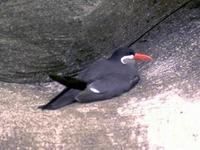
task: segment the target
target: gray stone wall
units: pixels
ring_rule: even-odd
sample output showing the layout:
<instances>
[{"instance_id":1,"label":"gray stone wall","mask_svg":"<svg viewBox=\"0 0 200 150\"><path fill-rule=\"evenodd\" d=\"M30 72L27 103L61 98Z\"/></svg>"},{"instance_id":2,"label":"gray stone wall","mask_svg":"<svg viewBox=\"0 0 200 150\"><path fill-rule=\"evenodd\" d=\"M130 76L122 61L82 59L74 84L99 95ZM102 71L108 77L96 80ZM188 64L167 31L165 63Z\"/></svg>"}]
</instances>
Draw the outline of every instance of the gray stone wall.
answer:
<instances>
[{"instance_id":1,"label":"gray stone wall","mask_svg":"<svg viewBox=\"0 0 200 150\"><path fill-rule=\"evenodd\" d=\"M109 55L113 49L131 42L166 15L185 2L187 0L148 0L144 1L136 0L125 0L121 1L113 0L75 0L71 1L67 0L14 0L12 1L4 0L0 2L0 80L10 82L28 82L47 81L47 75L50 73L56 73L60 72L71 75L79 70L86 64L90 63L100 57Z\"/></svg>"}]
</instances>

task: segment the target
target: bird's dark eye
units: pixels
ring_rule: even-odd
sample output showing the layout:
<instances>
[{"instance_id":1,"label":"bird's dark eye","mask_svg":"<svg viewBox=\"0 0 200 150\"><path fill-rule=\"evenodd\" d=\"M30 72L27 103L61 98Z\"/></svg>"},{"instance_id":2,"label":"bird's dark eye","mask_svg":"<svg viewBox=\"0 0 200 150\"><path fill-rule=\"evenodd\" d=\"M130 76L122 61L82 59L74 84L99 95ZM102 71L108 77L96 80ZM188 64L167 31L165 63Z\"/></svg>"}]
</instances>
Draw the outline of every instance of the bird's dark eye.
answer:
<instances>
[{"instance_id":1,"label":"bird's dark eye","mask_svg":"<svg viewBox=\"0 0 200 150\"><path fill-rule=\"evenodd\" d=\"M129 51L129 55L133 55L134 53L135 52Z\"/></svg>"}]
</instances>

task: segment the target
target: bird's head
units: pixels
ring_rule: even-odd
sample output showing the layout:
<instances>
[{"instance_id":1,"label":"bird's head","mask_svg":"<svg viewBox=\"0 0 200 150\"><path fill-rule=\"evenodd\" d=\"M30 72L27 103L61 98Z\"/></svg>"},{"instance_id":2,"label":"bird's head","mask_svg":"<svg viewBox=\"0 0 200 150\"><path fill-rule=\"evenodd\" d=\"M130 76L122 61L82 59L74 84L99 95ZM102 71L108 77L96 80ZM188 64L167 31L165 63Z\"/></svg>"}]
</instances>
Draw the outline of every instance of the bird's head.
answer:
<instances>
[{"instance_id":1,"label":"bird's head","mask_svg":"<svg viewBox=\"0 0 200 150\"><path fill-rule=\"evenodd\" d=\"M112 60L122 61L120 62L124 64L125 64L132 61L136 60L145 61L151 61L152 59L152 57L145 54L137 53L133 52L135 51L133 50L132 49L123 47L124 48L120 48L116 50L115 51L110 58Z\"/></svg>"}]
</instances>

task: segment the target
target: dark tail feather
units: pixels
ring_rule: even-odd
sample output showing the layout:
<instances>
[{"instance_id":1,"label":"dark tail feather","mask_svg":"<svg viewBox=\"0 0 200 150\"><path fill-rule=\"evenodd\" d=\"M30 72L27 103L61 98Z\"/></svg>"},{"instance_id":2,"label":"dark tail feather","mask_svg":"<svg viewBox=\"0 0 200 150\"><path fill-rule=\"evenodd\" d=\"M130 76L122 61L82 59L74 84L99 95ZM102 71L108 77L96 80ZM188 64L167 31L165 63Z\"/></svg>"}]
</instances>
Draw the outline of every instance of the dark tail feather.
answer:
<instances>
[{"instance_id":1,"label":"dark tail feather","mask_svg":"<svg viewBox=\"0 0 200 150\"><path fill-rule=\"evenodd\" d=\"M87 82L86 82L82 80L71 77L63 76L53 75L49 75L49 77L53 80L58 82L63 85L64 85L69 88L81 90L84 90L87 86Z\"/></svg>"},{"instance_id":2,"label":"dark tail feather","mask_svg":"<svg viewBox=\"0 0 200 150\"><path fill-rule=\"evenodd\" d=\"M65 89L58 95L54 98L48 103L44 105L37 107L43 110L53 110L58 109L67 105L74 103L76 100L75 101L74 96L80 91L76 90L71 90L68 88Z\"/></svg>"}]
</instances>

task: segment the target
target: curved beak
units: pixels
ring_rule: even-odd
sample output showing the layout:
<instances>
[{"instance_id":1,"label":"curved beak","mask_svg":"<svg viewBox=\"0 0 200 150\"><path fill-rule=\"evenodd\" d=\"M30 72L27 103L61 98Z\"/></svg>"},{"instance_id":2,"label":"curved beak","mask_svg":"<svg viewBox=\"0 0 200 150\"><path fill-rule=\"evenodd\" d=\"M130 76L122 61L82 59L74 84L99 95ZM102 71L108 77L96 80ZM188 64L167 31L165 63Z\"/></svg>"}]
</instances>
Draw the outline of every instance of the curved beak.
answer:
<instances>
[{"instance_id":1,"label":"curved beak","mask_svg":"<svg viewBox=\"0 0 200 150\"><path fill-rule=\"evenodd\" d=\"M135 60L146 61L151 61L154 59L150 56L145 54L138 53L135 53L134 58Z\"/></svg>"}]
</instances>

